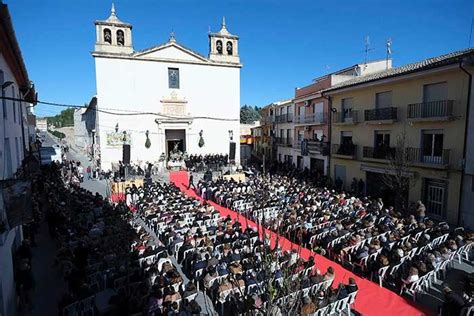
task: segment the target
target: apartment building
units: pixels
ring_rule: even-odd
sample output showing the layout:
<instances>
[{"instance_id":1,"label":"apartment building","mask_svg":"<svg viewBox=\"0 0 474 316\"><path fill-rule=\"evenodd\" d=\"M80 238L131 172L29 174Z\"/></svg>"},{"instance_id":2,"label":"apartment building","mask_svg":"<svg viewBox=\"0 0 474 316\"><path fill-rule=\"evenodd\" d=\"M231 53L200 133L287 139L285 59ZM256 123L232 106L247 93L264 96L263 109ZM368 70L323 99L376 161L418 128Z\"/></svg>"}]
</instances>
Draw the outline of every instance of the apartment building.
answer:
<instances>
[{"instance_id":1,"label":"apartment building","mask_svg":"<svg viewBox=\"0 0 474 316\"><path fill-rule=\"evenodd\" d=\"M273 105L271 104L260 109L261 120L260 121L260 126L251 129L254 140L253 152L253 156L260 161L264 159L267 161L271 161L277 155L272 146L273 142L272 143L273 124L275 119L274 114Z\"/></svg>"},{"instance_id":2,"label":"apartment building","mask_svg":"<svg viewBox=\"0 0 474 316\"><path fill-rule=\"evenodd\" d=\"M321 95L322 90L331 86L331 76L326 76L321 78L315 79L313 83L307 86L295 89L295 97L293 100L295 108L294 132L296 139L293 154L296 161L296 165L298 169L306 169L323 175L327 174L329 164L328 153L326 149L329 139L328 110L328 100Z\"/></svg>"},{"instance_id":3,"label":"apartment building","mask_svg":"<svg viewBox=\"0 0 474 316\"><path fill-rule=\"evenodd\" d=\"M412 202L422 200L426 205L429 216L455 223L457 222L461 188L461 181L464 158L464 151L467 105L470 87L469 77L463 69L474 67L464 62L474 54L473 49L455 52L414 63L341 82L323 91L323 95L329 98L332 111L330 175L336 180L342 181L343 188L350 189L351 181L362 179L365 183L365 194L372 196L380 196L389 204L394 205L395 194L389 189L387 180L401 174L401 179L408 179L408 183L402 191L405 199Z\"/></svg>"},{"instance_id":4,"label":"apartment building","mask_svg":"<svg viewBox=\"0 0 474 316\"><path fill-rule=\"evenodd\" d=\"M274 151L279 162L285 162L289 164L294 163L293 158L292 148L294 144L294 106L292 100L288 99L289 100L279 101L272 104L273 120L273 126L272 130Z\"/></svg>"},{"instance_id":5,"label":"apartment building","mask_svg":"<svg viewBox=\"0 0 474 316\"><path fill-rule=\"evenodd\" d=\"M296 165L299 169L307 169L322 175L327 175L329 168L329 155L330 133L329 118L331 114L329 110L329 102L327 97L323 96L321 92L325 89L348 80L364 76L391 68L391 60L382 60L365 63L367 64L356 64L335 72L314 79L312 83L304 87L295 89L295 96L293 100L295 109L294 122L294 133L296 140L293 147L293 154Z\"/></svg>"}]
</instances>

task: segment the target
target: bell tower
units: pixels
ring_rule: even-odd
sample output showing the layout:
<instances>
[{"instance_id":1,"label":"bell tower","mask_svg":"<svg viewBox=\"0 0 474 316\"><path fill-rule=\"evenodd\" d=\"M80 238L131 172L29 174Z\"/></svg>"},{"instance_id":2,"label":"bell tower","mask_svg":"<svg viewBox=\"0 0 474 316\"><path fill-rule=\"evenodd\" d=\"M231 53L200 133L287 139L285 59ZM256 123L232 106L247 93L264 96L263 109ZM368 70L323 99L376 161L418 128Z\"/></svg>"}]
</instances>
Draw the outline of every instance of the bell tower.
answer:
<instances>
[{"instance_id":1,"label":"bell tower","mask_svg":"<svg viewBox=\"0 0 474 316\"><path fill-rule=\"evenodd\" d=\"M96 30L96 35L95 52L99 52L117 54L133 54L132 37L132 25L121 21L117 16L114 4L112 4L111 13L107 20L99 20L95 22Z\"/></svg>"},{"instance_id":2,"label":"bell tower","mask_svg":"<svg viewBox=\"0 0 474 316\"><path fill-rule=\"evenodd\" d=\"M231 63L236 64L240 64L240 58L238 52L238 43L239 37L230 33L226 27L225 17L223 17L221 29L218 33L209 33L209 47L210 45L209 59L218 62Z\"/></svg>"}]
</instances>

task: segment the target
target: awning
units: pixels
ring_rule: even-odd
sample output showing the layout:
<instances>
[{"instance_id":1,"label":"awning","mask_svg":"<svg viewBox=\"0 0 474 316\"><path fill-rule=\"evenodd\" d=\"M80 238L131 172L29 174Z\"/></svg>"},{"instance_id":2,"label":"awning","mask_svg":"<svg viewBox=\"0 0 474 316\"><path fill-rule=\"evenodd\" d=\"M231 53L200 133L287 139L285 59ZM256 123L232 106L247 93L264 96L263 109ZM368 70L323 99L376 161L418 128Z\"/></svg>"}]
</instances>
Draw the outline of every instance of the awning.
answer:
<instances>
[{"instance_id":1,"label":"awning","mask_svg":"<svg viewBox=\"0 0 474 316\"><path fill-rule=\"evenodd\" d=\"M20 225L29 223L33 221L32 209L31 186L31 182L28 180L4 180L0 182L0 188L3 199L4 208L6 212L8 225L10 229Z\"/></svg>"}]
</instances>

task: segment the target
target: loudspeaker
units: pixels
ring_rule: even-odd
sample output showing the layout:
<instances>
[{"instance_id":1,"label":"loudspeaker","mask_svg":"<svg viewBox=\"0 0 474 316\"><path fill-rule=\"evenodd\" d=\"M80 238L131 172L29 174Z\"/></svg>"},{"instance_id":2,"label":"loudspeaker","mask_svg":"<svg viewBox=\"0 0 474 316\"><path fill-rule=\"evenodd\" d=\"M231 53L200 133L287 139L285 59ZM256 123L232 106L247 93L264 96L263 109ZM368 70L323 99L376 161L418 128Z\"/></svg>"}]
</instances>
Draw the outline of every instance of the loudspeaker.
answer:
<instances>
[{"instance_id":1,"label":"loudspeaker","mask_svg":"<svg viewBox=\"0 0 474 316\"><path fill-rule=\"evenodd\" d=\"M130 152L131 148L129 144L124 144L123 147L123 155L122 160L123 164L130 164Z\"/></svg>"},{"instance_id":2,"label":"loudspeaker","mask_svg":"<svg viewBox=\"0 0 474 316\"><path fill-rule=\"evenodd\" d=\"M236 143L234 142L230 142L229 155L229 160L231 161L235 160L236 148Z\"/></svg>"}]
</instances>

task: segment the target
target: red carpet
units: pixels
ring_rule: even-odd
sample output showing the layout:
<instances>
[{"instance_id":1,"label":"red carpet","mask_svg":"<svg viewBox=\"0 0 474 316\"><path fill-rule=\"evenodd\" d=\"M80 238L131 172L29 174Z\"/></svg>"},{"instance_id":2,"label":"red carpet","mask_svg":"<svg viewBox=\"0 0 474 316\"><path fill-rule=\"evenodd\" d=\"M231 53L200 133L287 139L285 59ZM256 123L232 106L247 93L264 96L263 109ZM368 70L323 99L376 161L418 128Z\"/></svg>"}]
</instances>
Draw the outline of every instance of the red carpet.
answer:
<instances>
[{"instance_id":1,"label":"red carpet","mask_svg":"<svg viewBox=\"0 0 474 316\"><path fill-rule=\"evenodd\" d=\"M318 268L323 274L330 265L335 269L335 287L340 282L348 283L348 278L352 277L355 279L359 289L354 308L363 315L373 316L380 315L393 315L402 316L417 315L435 315L424 310L420 307L416 306L410 301L385 288L381 288L376 284L366 279L360 278L338 264L305 248L298 249L300 246L290 242L287 238L280 237L279 243L283 250L287 250L296 249L300 250L300 256L307 260L310 256L314 256ZM193 190L187 190L188 179L188 175L186 171L180 171L170 173L170 180L189 196L191 196L199 198ZM246 219L241 215L236 212L221 206L213 202L210 202L220 213L224 217L228 216L241 222L243 228L245 229L247 224L251 227L257 227L256 223ZM260 227L260 230L271 236L272 247L275 243L278 235L266 229Z\"/></svg>"},{"instance_id":2,"label":"red carpet","mask_svg":"<svg viewBox=\"0 0 474 316\"><path fill-rule=\"evenodd\" d=\"M115 203L122 202L120 201L125 201L125 194L123 193L112 193L111 196L111 201Z\"/></svg>"}]
</instances>

